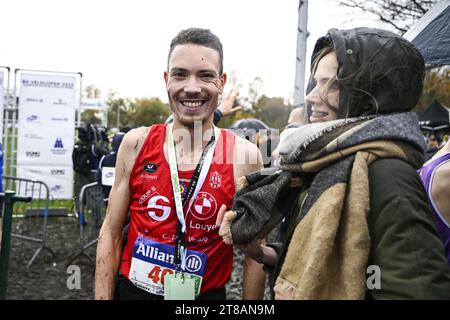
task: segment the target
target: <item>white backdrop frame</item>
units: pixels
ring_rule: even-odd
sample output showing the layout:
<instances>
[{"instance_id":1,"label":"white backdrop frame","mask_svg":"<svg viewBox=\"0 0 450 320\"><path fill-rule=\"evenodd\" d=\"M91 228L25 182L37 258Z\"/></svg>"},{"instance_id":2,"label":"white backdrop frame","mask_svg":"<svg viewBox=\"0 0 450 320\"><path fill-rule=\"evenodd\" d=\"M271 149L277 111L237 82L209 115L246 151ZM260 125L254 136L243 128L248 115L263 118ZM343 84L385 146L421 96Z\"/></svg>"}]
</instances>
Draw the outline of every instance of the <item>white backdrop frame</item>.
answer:
<instances>
[{"instance_id":1,"label":"white backdrop frame","mask_svg":"<svg viewBox=\"0 0 450 320\"><path fill-rule=\"evenodd\" d=\"M18 138L18 123L20 102L18 98L19 96L19 91L18 81L20 81L22 74L38 75L45 76L62 76L60 77L69 76L74 78L75 87L78 85L75 95L74 106L74 111L76 119L76 125L78 125L80 120L80 103L82 95L82 78L83 76L81 72L72 72L56 71L46 70L24 69L17 68L14 73L14 86L13 93L15 97L14 105L12 115L11 117L12 121L11 125L12 129L11 155L9 157L10 164L9 169L9 176L17 176L17 156L18 146L16 142ZM72 167L71 161L68 166ZM75 134L75 128L72 128L74 132ZM67 151L71 153L72 149Z\"/></svg>"},{"instance_id":2,"label":"white backdrop frame","mask_svg":"<svg viewBox=\"0 0 450 320\"><path fill-rule=\"evenodd\" d=\"M0 93L2 95L0 98L1 105L0 106L1 111L0 112L0 131L1 137L0 142L2 143L3 155L3 173L5 173L7 159L9 154L6 152L8 149L8 112L10 105L9 97L10 91L10 67L6 66L0 66L0 70L3 74L3 80L0 85L3 92L4 93Z\"/></svg>"}]
</instances>

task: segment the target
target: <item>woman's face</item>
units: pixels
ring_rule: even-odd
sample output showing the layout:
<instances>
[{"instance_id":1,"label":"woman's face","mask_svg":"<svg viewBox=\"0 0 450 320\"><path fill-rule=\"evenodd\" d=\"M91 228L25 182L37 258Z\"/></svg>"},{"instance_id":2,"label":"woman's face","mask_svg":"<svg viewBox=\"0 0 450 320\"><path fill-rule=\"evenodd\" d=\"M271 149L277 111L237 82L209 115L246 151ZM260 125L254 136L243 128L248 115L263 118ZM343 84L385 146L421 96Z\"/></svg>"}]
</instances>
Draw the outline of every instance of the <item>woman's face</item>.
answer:
<instances>
[{"instance_id":1,"label":"woman's face","mask_svg":"<svg viewBox=\"0 0 450 320\"><path fill-rule=\"evenodd\" d=\"M334 51L332 51L321 58L321 59L318 63L316 71L314 75L315 86L305 98L307 104L311 106L312 110L312 113L309 119L311 123L325 122L337 119L337 114L339 103L339 97L340 93L338 85L335 81L338 69L338 63L336 55Z\"/></svg>"}]
</instances>

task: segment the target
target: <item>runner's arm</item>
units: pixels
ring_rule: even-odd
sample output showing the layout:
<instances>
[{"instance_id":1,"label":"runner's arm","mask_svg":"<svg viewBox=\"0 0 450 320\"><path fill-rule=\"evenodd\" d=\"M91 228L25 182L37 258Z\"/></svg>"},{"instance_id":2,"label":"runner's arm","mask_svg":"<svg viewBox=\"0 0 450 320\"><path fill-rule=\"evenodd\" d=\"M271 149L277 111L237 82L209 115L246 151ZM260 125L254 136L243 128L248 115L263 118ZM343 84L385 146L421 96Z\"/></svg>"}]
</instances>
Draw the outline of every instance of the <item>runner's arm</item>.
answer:
<instances>
[{"instance_id":1,"label":"runner's arm","mask_svg":"<svg viewBox=\"0 0 450 320\"><path fill-rule=\"evenodd\" d=\"M129 209L130 199L129 181L132 168L136 156L139 151L143 141L143 128L139 128L131 131L126 135L119 149L117 159L115 171L115 180L110 194L106 217L101 228L98 240L96 264L95 283L95 299L112 299L114 294L116 277L118 272L122 250L122 232Z\"/></svg>"}]
</instances>

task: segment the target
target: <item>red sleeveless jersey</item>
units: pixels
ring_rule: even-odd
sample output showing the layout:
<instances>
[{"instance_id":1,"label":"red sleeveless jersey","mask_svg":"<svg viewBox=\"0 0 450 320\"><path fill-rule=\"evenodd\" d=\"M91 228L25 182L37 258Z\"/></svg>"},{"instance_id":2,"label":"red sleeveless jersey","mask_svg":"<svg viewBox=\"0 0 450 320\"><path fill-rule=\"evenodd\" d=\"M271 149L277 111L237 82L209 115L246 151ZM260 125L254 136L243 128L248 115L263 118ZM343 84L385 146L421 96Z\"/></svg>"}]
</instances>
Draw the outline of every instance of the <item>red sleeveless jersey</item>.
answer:
<instances>
[{"instance_id":1,"label":"red sleeveless jersey","mask_svg":"<svg viewBox=\"0 0 450 320\"><path fill-rule=\"evenodd\" d=\"M170 175L169 165L164 155L164 142L166 126L161 124L152 126L132 169L129 186L131 195L130 210L130 224L127 243L122 254L121 267L122 274L139 287L154 294L163 295L164 273L172 273L177 219ZM230 209L235 190L233 166L233 158L235 138L234 134L225 130L220 130L211 165L201 188L189 211L184 213L186 222L187 264L189 271L199 277L201 285L200 292L222 287L227 283L231 274L233 254L231 246L225 244L219 234L215 223L218 211L223 203ZM178 171L182 197L189 186L194 170Z\"/></svg>"}]
</instances>

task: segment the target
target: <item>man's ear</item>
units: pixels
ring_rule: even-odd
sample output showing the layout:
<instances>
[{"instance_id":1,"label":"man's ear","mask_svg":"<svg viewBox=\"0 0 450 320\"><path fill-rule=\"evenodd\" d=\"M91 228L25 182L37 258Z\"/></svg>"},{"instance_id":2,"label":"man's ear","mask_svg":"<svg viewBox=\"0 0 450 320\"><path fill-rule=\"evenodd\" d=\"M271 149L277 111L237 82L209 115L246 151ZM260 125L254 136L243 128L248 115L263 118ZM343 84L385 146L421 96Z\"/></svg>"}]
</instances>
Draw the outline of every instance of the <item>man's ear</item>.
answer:
<instances>
[{"instance_id":1,"label":"man's ear","mask_svg":"<svg viewBox=\"0 0 450 320\"><path fill-rule=\"evenodd\" d=\"M224 73L219 77L221 84L220 82L219 94L222 94L223 92L223 90L225 86L227 78L227 75L228 74Z\"/></svg>"},{"instance_id":2,"label":"man's ear","mask_svg":"<svg viewBox=\"0 0 450 320\"><path fill-rule=\"evenodd\" d=\"M167 87L168 79L169 79L169 75L167 71L164 71L164 79Z\"/></svg>"}]
</instances>

